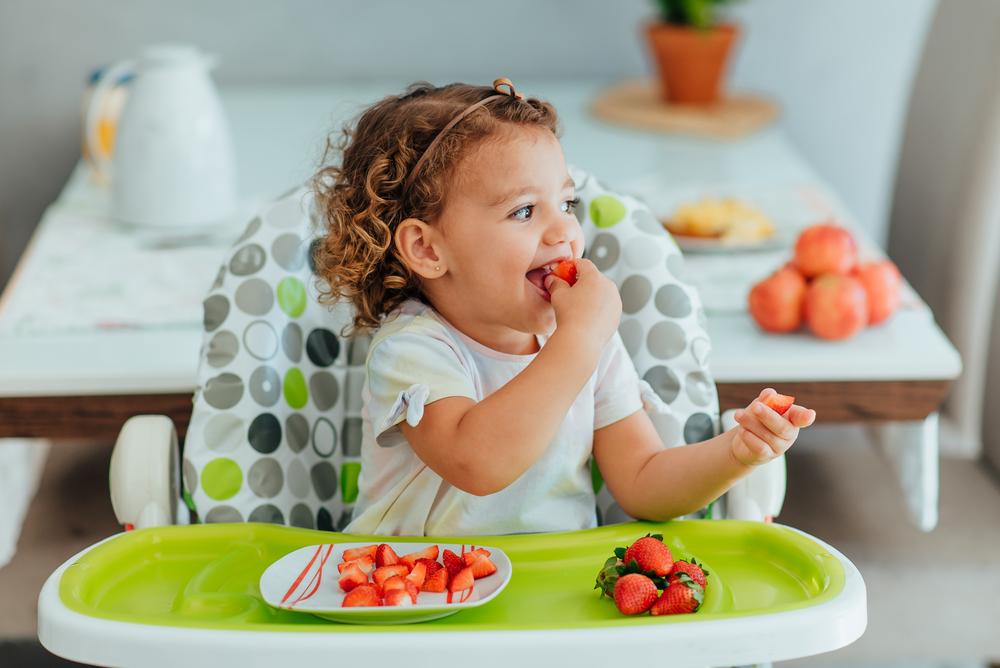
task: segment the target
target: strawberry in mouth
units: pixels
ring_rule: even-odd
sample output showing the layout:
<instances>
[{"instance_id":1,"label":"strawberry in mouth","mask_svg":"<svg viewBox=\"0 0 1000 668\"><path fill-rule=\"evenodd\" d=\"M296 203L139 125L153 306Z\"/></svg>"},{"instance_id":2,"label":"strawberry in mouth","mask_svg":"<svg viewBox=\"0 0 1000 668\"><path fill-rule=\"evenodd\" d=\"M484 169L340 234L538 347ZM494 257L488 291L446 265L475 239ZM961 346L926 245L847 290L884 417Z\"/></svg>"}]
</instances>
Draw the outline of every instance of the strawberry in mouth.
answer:
<instances>
[{"instance_id":1,"label":"strawberry in mouth","mask_svg":"<svg viewBox=\"0 0 1000 668\"><path fill-rule=\"evenodd\" d=\"M550 297L548 290L545 287L545 277L552 274L572 285L576 282L577 273L575 264L571 260L561 259L535 268L526 273L526 278L536 289L543 298L549 301Z\"/></svg>"}]
</instances>

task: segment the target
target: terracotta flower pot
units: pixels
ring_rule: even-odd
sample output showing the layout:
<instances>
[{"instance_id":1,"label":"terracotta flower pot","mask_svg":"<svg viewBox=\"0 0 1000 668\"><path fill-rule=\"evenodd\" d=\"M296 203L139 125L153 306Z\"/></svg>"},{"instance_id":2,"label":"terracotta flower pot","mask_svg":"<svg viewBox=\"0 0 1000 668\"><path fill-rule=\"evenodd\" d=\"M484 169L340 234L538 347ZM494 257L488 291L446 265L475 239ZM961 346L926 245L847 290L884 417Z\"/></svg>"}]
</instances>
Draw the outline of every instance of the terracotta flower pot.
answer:
<instances>
[{"instance_id":1,"label":"terracotta flower pot","mask_svg":"<svg viewBox=\"0 0 1000 668\"><path fill-rule=\"evenodd\" d=\"M661 94L664 100L672 104L711 105L719 101L722 93L722 84L731 49L739 33L738 26L731 24L721 25L705 30L656 21L647 26L647 34L653 58L661 79Z\"/></svg>"}]
</instances>

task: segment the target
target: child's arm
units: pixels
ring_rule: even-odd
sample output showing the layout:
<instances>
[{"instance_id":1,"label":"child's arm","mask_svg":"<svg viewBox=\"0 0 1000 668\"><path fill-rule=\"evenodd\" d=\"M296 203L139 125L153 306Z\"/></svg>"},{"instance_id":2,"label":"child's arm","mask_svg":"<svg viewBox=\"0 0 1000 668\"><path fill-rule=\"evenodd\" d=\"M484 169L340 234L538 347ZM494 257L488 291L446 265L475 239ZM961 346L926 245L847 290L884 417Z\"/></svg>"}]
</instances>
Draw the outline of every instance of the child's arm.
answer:
<instances>
[{"instance_id":1,"label":"child's arm","mask_svg":"<svg viewBox=\"0 0 1000 668\"><path fill-rule=\"evenodd\" d=\"M426 405L422 420L415 426L400 422L402 433L421 460L452 485L472 494L485 495L500 491L515 481L541 457L553 439L573 402L596 368L603 348L616 329L622 304L615 285L587 260L577 260L578 280L571 290L565 283L553 288L553 304L556 309L559 326L533 361L507 384L478 403L466 397L449 397Z\"/></svg>"},{"instance_id":2,"label":"child's arm","mask_svg":"<svg viewBox=\"0 0 1000 668\"><path fill-rule=\"evenodd\" d=\"M658 521L665 521L703 507L720 496L757 465L765 463L785 452L794 442L800 429L809 426L815 420L815 411L794 404L783 417L765 405L761 400L776 392L768 387L744 410L737 413L739 426L704 442L664 449L650 419L641 411L595 432L593 450L599 469L612 495L626 513L637 518Z\"/></svg>"}]
</instances>

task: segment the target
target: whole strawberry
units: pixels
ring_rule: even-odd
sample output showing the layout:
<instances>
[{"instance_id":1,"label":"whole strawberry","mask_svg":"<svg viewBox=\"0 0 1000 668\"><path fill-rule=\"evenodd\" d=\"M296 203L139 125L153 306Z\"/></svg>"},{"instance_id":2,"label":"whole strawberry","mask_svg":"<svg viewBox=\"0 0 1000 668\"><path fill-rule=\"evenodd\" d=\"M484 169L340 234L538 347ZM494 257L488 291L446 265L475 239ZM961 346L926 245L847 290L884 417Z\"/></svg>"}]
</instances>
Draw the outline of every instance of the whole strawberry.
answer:
<instances>
[{"instance_id":1,"label":"whole strawberry","mask_svg":"<svg viewBox=\"0 0 1000 668\"><path fill-rule=\"evenodd\" d=\"M594 589L601 589L601 597L606 596L613 599L615 586L622 573L621 561L617 557L612 556L605 562L604 566L597 576Z\"/></svg>"},{"instance_id":2,"label":"whole strawberry","mask_svg":"<svg viewBox=\"0 0 1000 668\"><path fill-rule=\"evenodd\" d=\"M614 600L619 611L627 615L636 615L644 613L657 601L658 590L652 580L643 575L634 573L625 575L618 579L614 588Z\"/></svg>"},{"instance_id":3,"label":"whole strawberry","mask_svg":"<svg viewBox=\"0 0 1000 668\"><path fill-rule=\"evenodd\" d=\"M673 566L673 560L669 548L656 536L646 536L635 541L625 552L622 560L627 567L634 560L641 571L651 571L654 575L662 577L670 573Z\"/></svg>"},{"instance_id":4,"label":"whole strawberry","mask_svg":"<svg viewBox=\"0 0 1000 668\"><path fill-rule=\"evenodd\" d=\"M702 565L692 558L690 562L686 560L679 560L674 562L672 570L669 577L669 582L673 582L678 579L681 573L686 573L691 579L704 588L707 586L707 579L708 571L705 571Z\"/></svg>"},{"instance_id":5,"label":"whole strawberry","mask_svg":"<svg viewBox=\"0 0 1000 668\"><path fill-rule=\"evenodd\" d=\"M704 592L702 587L691 579L686 573L680 573L675 581L671 582L652 606L650 611L653 616L675 614L686 614L696 612L703 602Z\"/></svg>"}]
</instances>

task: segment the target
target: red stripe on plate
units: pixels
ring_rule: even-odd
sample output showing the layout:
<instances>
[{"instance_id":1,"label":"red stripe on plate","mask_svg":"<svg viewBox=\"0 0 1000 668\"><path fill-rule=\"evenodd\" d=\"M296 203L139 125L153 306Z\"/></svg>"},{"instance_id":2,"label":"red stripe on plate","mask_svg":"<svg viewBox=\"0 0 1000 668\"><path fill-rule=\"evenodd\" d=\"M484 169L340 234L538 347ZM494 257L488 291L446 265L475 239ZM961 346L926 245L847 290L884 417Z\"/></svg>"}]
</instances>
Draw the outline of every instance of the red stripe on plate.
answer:
<instances>
[{"instance_id":1,"label":"red stripe on plate","mask_svg":"<svg viewBox=\"0 0 1000 668\"><path fill-rule=\"evenodd\" d=\"M310 569L322 550L323 545L318 545L316 550L312 557L303 570L299 574L290 587L282 599L280 604L284 604L296 589Z\"/></svg>"}]
</instances>

